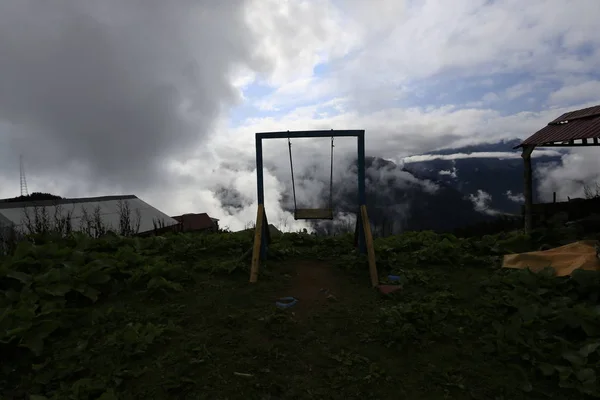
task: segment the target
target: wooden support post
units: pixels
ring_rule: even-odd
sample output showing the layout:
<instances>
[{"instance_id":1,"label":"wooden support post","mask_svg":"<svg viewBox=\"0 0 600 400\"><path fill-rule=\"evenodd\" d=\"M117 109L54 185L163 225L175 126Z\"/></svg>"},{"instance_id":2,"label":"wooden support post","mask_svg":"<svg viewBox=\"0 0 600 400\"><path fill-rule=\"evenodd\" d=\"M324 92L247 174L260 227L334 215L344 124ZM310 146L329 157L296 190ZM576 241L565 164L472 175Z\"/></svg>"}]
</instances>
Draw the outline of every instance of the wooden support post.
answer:
<instances>
[{"instance_id":1,"label":"wooden support post","mask_svg":"<svg viewBox=\"0 0 600 400\"><path fill-rule=\"evenodd\" d=\"M271 243L271 239L268 220L267 218L266 211L263 206L263 219L262 228L260 254L260 259L263 263L267 261L268 251L268 247Z\"/></svg>"},{"instance_id":2,"label":"wooden support post","mask_svg":"<svg viewBox=\"0 0 600 400\"><path fill-rule=\"evenodd\" d=\"M557 192L553 192L553 203L556 203L557 198L556 193Z\"/></svg>"},{"instance_id":3,"label":"wooden support post","mask_svg":"<svg viewBox=\"0 0 600 400\"><path fill-rule=\"evenodd\" d=\"M359 208L358 212L356 216L356 221L354 235L354 247L358 247L359 245L359 237L361 226L362 226L360 221L362 219L360 207Z\"/></svg>"},{"instance_id":4,"label":"wooden support post","mask_svg":"<svg viewBox=\"0 0 600 400\"><path fill-rule=\"evenodd\" d=\"M253 248L251 269L250 276L250 282L253 283L257 282L262 244L263 225L264 219L264 205L259 203L258 207L257 216L254 235L254 243Z\"/></svg>"},{"instance_id":5,"label":"wooden support post","mask_svg":"<svg viewBox=\"0 0 600 400\"><path fill-rule=\"evenodd\" d=\"M525 217L524 226L526 233L530 233L533 228L533 219L532 215L533 201L532 169L531 162L531 155L535 147L536 146L528 145L523 147L522 156L524 163L524 189L525 205L524 209Z\"/></svg>"},{"instance_id":6,"label":"wooden support post","mask_svg":"<svg viewBox=\"0 0 600 400\"><path fill-rule=\"evenodd\" d=\"M378 271L377 273L375 256L373 240L371 229L367 213L366 205L360 205L361 215L361 220L364 232L365 240L367 251L369 266L371 281L373 288L379 285Z\"/></svg>"}]
</instances>

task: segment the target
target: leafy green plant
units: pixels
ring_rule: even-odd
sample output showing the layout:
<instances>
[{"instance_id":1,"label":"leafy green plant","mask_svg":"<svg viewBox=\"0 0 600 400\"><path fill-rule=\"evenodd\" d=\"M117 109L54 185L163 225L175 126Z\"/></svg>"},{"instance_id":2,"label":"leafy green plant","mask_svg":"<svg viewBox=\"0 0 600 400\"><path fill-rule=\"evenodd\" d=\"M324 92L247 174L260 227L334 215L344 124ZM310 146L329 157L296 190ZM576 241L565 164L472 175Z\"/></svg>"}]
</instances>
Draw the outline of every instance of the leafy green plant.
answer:
<instances>
[{"instance_id":1,"label":"leafy green plant","mask_svg":"<svg viewBox=\"0 0 600 400\"><path fill-rule=\"evenodd\" d=\"M157 325L150 323L143 324L141 323L129 323L121 329L107 336L106 342L105 344L110 347L115 347L119 351L129 356L134 356L144 353L156 340L160 338L167 326Z\"/></svg>"},{"instance_id":2,"label":"leafy green plant","mask_svg":"<svg viewBox=\"0 0 600 400\"><path fill-rule=\"evenodd\" d=\"M357 299L342 291L345 283L334 289L341 301L328 303L332 310L312 315L304 298L291 310L276 310L272 299L291 288L277 272L276 264L293 259L325 259L343 271L365 274L367 259L354 246L352 235L321 237L300 233L282 234L272 240L266 264L270 276L258 285L246 285L253 237L245 233L192 234L174 233L159 237L140 238L111 235L94 238L75 232L69 235L19 243L11 256L0 259L0 386L15 391L15 396L28 394L49 399L111 399L142 392L148 398L184 398L192 393L217 393L216 381L234 386L224 397L255 389L265 398L283 393L289 382L268 372L292 367L297 396L331 398L331 386L348 397L385 398L399 393L390 376L411 376L403 385L423 372L436 378L412 384L451 398L491 398L487 394L508 385L533 397L548 389L572 398L582 395L600 397L597 379L600 357L599 272L575 271L571 277L555 277L551 270L536 272L498 269L499 256L510 251L532 250L552 237L547 231L525 236L519 232L465 239L431 232L413 232L375 240L378 269L383 277L391 273L400 275L403 288L398 296L382 298L353 286L350 291ZM506 381L487 382L489 391L475 397L477 383L485 379L479 369L491 375L502 369ZM441 354L451 353L453 365L444 367ZM512 390L497 395L519 399ZM312 367L328 374L303 373ZM314 385L322 374L325 386ZM382 388L394 388L382 395ZM438 358L427 359L429 352Z\"/></svg>"}]
</instances>

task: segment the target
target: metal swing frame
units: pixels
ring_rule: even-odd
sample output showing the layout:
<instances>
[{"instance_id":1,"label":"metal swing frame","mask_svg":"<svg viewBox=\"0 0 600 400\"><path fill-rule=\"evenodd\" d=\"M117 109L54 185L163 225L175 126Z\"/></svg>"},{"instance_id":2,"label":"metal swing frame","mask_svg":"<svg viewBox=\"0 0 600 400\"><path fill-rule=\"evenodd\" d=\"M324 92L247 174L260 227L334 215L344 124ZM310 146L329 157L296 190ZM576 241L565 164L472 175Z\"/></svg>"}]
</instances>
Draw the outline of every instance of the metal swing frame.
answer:
<instances>
[{"instance_id":1,"label":"metal swing frame","mask_svg":"<svg viewBox=\"0 0 600 400\"><path fill-rule=\"evenodd\" d=\"M266 260L269 245L271 241L270 232L264 204L263 158L262 141L266 139L288 139L290 150L290 162L291 160L291 144L290 139L297 138L321 138L332 137L331 179L333 168L333 137L357 137L358 205L354 242L360 252L368 255L368 261L372 287L379 285L370 223L367 215L365 181L365 130L317 130L309 131L261 132L255 134L256 148L257 192L258 207L256 223L254 231L254 243L252 251L252 261L250 273L250 282L255 283L258 279L259 265L261 260ZM310 219L333 219L332 202L332 179L330 185L330 207L327 213L321 209L316 209L321 214L316 215L315 209L295 209L295 219L299 217L312 217ZM322 218L323 216L328 217L331 210L331 218ZM295 199L295 187L294 190L294 201ZM293 175L293 166L291 166Z\"/></svg>"}]
</instances>

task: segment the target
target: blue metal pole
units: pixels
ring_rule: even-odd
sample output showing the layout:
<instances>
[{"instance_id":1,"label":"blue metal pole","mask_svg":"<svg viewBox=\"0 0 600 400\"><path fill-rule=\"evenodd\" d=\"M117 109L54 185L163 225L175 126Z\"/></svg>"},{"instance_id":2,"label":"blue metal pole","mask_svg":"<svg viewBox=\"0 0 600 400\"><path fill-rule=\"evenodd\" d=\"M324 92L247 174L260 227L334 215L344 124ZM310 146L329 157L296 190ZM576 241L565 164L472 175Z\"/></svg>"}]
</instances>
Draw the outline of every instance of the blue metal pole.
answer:
<instances>
[{"instance_id":1,"label":"blue metal pole","mask_svg":"<svg viewBox=\"0 0 600 400\"><path fill-rule=\"evenodd\" d=\"M255 144L256 150L256 158L257 180L257 200L259 205L264 203L264 197L263 174L263 166L262 143L262 138L260 134L256 134Z\"/></svg>"},{"instance_id":2,"label":"blue metal pole","mask_svg":"<svg viewBox=\"0 0 600 400\"><path fill-rule=\"evenodd\" d=\"M359 220L359 229L358 236L359 242L359 249L362 254L366 253L366 244L360 209L362 205L366 205L365 175L365 144L364 131L361 131L357 137L357 158L358 180L358 200L359 210L357 217Z\"/></svg>"},{"instance_id":3,"label":"blue metal pole","mask_svg":"<svg viewBox=\"0 0 600 400\"><path fill-rule=\"evenodd\" d=\"M255 140L256 154L257 182L257 201L258 205L264 205L264 190L263 167L262 139L260 134L256 134ZM266 260L267 252L267 242L265 234L268 228L264 223L265 218L263 218L262 229L261 241L260 256L262 260ZM266 215L266 210L264 210L264 215Z\"/></svg>"},{"instance_id":4,"label":"blue metal pole","mask_svg":"<svg viewBox=\"0 0 600 400\"><path fill-rule=\"evenodd\" d=\"M364 134L364 130L316 130L312 131L301 131L269 132L265 132L257 133L256 136L265 139L310 138L325 137L357 137Z\"/></svg>"},{"instance_id":5,"label":"blue metal pole","mask_svg":"<svg viewBox=\"0 0 600 400\"><path fill-rule=\"evenodd\" d=\"M358 201L359 205L365 205L366 201L365 184L365 147L364 130L363 133L357 137L358 158L357 162L358 170Z\"/></svg>"}]
</instances>

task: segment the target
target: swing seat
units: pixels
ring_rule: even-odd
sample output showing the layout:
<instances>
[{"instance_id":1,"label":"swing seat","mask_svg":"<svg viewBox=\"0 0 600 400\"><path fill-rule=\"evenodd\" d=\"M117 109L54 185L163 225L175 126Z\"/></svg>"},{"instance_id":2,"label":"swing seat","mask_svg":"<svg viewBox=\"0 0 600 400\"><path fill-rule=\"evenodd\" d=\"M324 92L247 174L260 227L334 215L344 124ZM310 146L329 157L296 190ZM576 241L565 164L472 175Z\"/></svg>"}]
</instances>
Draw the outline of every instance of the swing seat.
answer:
<instances>
[{"instance_id":1,"label":"swing seat","mask_svg":"<svg viewBox=\"0 0 600 400\"><path fill-rule=\"evenodd\" d=\"M333 210L330 208L323 209L296 209L294 213L295 220L316 220L320 219L325 220L333 220Z\"/></svg>"}]
</instances>

